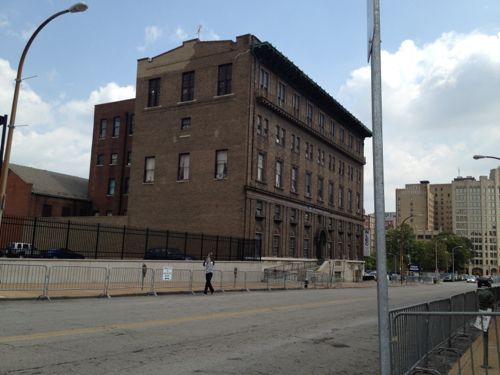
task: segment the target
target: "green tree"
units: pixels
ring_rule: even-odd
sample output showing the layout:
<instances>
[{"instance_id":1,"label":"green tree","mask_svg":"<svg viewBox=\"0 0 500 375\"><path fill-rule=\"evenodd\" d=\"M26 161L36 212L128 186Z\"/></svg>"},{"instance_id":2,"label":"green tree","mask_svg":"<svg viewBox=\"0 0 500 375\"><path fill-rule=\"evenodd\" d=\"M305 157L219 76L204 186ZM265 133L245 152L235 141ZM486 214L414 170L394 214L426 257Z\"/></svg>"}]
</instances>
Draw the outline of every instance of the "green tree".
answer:
<instances>
[{"instance_id":1,"label":"green tree","mask_svg":"<svg viewBox=\"0 0 500 375\"><path fill-rule=\"evenodd\" d=\"M376 258L371 256L366 256L364 257L365 265L365 270L375 270L376 268Z\"/></svg>"},{"instance_id":2,"label":"green tree","mask_svg":"<svg viewBox=\"0 0 500 375\"><path fill-rule=\"evenodd\" d=\"M408 265L413 262L413 257L415 254L415 250L417 242L412 228L408 224L404 224L394 229L389 229L386 233L386 249L387 255L388 271L391 271L395 269L399 272L401 268L405 274L408 270Z\"/></svg>"}]
</instances>

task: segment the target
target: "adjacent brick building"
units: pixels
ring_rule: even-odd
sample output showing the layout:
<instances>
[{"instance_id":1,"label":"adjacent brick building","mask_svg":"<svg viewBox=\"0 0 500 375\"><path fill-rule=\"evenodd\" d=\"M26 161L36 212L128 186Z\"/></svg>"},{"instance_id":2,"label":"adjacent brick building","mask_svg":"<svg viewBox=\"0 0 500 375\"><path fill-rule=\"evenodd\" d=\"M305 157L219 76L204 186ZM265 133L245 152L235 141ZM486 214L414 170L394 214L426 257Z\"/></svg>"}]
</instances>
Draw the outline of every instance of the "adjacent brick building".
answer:
<instances>
[{"instance_id":1,"label":"adjacent brick building","mask_svg":"<svg viewBox=\"0 0 500 375\"><path fill-rule=\"evenodd\" d=\"M88 215L89 211L90 203L87 196L87 188L88 180L83 178L14 164L10 163L7 184L5 215L8 216L31 217L72 216L83 216Z\"/></svg>"},{"instance_id":2,"label":"adjacent brick building","mask_svg":"<svg viewBox=\"0 0 500 375\"><path fill-rule=\"evenodd\" d=\"M109 103L95 105L93 134L89 181L88 191L93 208L91 212L95 215L126 215L130 172L134 118L135 99L130 99Z\"/></svg>"},{"instance_id":3,"label":"adjacent brick building","mask_svg":"<svg viewBox=\"0 0 500 375\"><path fill-rule=\"evenodd\" d=\"M96 214L128 214L128 225L135 226L257 239L264 257L362 259L363 231L363 193L364 139L372 133L358 120L269 43L263 43L251 35L243 35L232 41L202 42L196 39L184 42L182 46L155 57L138 60L135 108L133 99L96 106L89 192ZM121 124L127 124L134 113L133 152L131 136L124 139L127 129L114 139L110 129L114 118L120 117ZM128 154L132 163L123 163ZM110 158L114 154L117 162L113 163Z\"/></svg>"}]
</instances>

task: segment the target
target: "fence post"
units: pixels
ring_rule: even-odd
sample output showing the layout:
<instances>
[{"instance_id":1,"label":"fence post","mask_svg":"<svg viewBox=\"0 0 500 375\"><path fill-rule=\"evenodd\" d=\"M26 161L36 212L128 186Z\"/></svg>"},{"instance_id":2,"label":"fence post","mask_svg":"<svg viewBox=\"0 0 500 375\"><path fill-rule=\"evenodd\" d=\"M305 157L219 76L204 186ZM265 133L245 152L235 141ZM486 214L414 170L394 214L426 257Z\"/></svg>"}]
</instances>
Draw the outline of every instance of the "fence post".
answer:
<instances>
[{"instance_id":1,"label":"fence post","mask_svg":"<svg viewBox=\"0 0 500 375\"><path fill-rule=\"evenodd\" d=\"M95 254L95 259L97 259L98 251L99 242L100 230L100 223L98 223L97 226L96 237Z\"/></svg>"},{"instance_id":2,"label":"fence post","mask_svg":"<svg viewBox=\"0 0 500 375\"><path fill-rule=\"evenodd\" d=\"M144 256L148 255L147 254L148 247L149 235L149 228L146 228L146 234L145 243Z\"/></svg>"},{"instance_id":3,"label":"fence post","mask_svg":"<svg viewBox=\"0 0 500 375\"><path fill-rule=\"evenodd\" d=\"M215 254L215 258L218 259L218 250L219 240L219 236L217 236L216 239L216 245Z\"/></svg>"},{"instance_id":4,"label":"fence post","mask_svg":"<svg viewBox=\"0 0 500 375\"><path fill-rule=\"evenodd\" d=\"M185 232L184 241L184 256L186 256L187 244L188 232Z\"/></svg>"},{"instance_id":5,"label":"fence post","mask_svg":"<svg viewBox=\"0 0 500 375\"><path fill-rule=\"evenodd\" d=\"M34 220L33 224L32 239L31 241L32 247L35 247L35 239L37 223L37 217L35 217Z\"/></svg>"},{"instance_id":6,"label":"fence post","mask_svg":"<svg viewBox=\"0 0 500 375\"><path fill-rule=\"evenodd\" d=\"M70 228L70 224L71 224L70 220L68 220L67 227L66 239L65 248L67 249L69 246L69 240Z\"/></svg>"},{"instance_id":7,"label":"fence post","mask_svg":"<svg viewBox=\"0 0 500 375\"><path fill-rule=\"evenodd\" d=\"M124 249L126 233L126 225L124 225L123 228L122 243L121 254L121 258L123 261L124 257Z\"/></svg>"}]
</instances>

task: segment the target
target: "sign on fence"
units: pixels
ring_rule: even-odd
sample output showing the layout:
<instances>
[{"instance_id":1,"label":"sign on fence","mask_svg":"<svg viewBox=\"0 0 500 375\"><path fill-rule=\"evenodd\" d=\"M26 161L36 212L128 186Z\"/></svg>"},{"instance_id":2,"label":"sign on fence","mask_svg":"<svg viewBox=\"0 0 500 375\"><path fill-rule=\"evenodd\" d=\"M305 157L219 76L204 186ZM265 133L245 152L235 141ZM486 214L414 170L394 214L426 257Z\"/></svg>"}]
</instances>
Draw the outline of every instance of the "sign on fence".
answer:
<instances>
[{"instance_id":1,"label":"sign on fence","mask_svg":"<svg viewBox=\"0 0 500 375\"><path fill-rule=\"evenodd\" d=\"M163 269L162 280L165 281L171 281L173 277L172 274L172 267L164 267Z\"/></svg>"}]
</instances>

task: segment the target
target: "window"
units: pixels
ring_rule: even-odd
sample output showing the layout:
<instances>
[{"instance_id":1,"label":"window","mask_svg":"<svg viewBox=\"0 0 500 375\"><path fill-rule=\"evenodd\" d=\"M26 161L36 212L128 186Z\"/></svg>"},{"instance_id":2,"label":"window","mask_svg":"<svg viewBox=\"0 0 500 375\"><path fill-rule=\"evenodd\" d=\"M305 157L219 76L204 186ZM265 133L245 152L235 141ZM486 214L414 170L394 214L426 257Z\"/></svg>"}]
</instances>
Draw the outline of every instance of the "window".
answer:
<instances>
[{"instance_id":1,"label":"window","mask_svg":"<svg viewBox=\"0 0 500 375\"><path fill-rule=\"evenodd\" d=\"M264 217L263 201L257 200L256 203L256 217Z\"/></svg>"},{"instance_id":2,"label":"window","mask_svg":"<svg viewBox=\"0 0 500 375\"><path fill-rule=\"evenodd\" d=\"M333 139L335 136L335 124L333 120L331 120L330 123L330 130L329 128L330 137Z\"/></svg>"},{"instance_id":3,"label":"window","mask_svg":"<svg viewBox=\"0 0 500 375\"><path fill-rule=\"evenodd\" d=\"M255 235L255 248L256 254L261 254L263 238L263 234L259 232L256 232Z\"/></svg>"},{"instance_id":4,"label":"window","mask_svg":"<svg viewBox=\"0 0 500 375\"><path fill-rule=\"evenodd\" d=\"M276 162L275 181L275 187L278 188L283 188L283 161L281 160L277 160Z\"/></svg>"},{"instance_id":5,"label":"window","mask_svg":"<svg viewBox=\"0 0 500 375\"><path fill-rule=\"evenodd\" d=\"M294 235L292 235L290 236L289 245L289 256L292 257L296 257L296 239Z\"/></svg>"},{"instance_id":6,"label":"window","mask_svg":"<svg viewBox=\"0 0 500 375\"><path fill-rule=\"evenodd\" d=\"M270 81L269 76L269 74L266 70L262 69L261 69L260 74L260 88L266 91L268 90Z\"/></svg>"},{"instance_id":7,"label":"window","mask_svg":"<svg viewBox=\"0 0 500 375\"><path fill-rule=\"evenodd\" d=\"M344 189L341 185L339 188L339 194L338 192L339 197L338 198L338 203L339 201L338 207L342 209L344 208Z\"/></svg>"},{"instance_id":8,"label":"window","mask_svg":"<svg viewBox=\"0 0 500 375\"><path fill-rule=\"evenodd\" d=\"M115 178L109 178L108 183L107 195L114 195L115 192L116 182Z\"/></svg>"},{"instance_id":9,"label":"window","mask_svg":"<svg viewBox=\"0 0 500 375\"><path fill-rule=\"evenodd\" d=\"M189 180L190 153L185 153L183 154L179 154L178 173L177 179L178 181L182 181Z\"/></svg>"},{"instance_id":10,"label":"window","mask_svg":"<svg viewBox=\"0 0 500 375\"><path fill-rule=\"evenodd\" d=\"M325 132L325 115L323 113L319 113L319 129L322 134L326 133Z\"/></svg>"},{"instance_id":11,"label":"window","mask_svg":"<svg viewBox=\"0 0 500 375\"><path fill-rule=\"evenodd\" d=\"M191 125L191 117L185 117L181 119L181 130L189 129Z\"/></svg>"},{"instance_id":12,"label":"window","mask_svg":"<svg viewBox=\"0 0 500 375\"><path fill-rule=\"evenodd\" d=\"M223 179L227 177L227 163L228 151L226 150L218 150L217 149L216 154L215 179Z\"/></svg>"},{"instance_id":13,"label":"window","mask_svg":"<svg viewBox=\"0 0 500 375\"><path fill-rule=\"evenodd\" d=\"M276 144L283 146L285 145L285 129L277 125L276 128Z\"/></svg>"},{"instance_id":14,"label":"window","mask_svg":"<svg viewBox=\"0 0 500 375\"><path fill-rule=\"evenodd\" d=\"M276 257L278 256L279 252L280 236L278 235L274 235L273 238L272 255Z\"/></svg>"},{"instance_id":15,"label":"window","mask_svg":"<svg viewBox=\"0 0 500 375\"><path fill-rule=\"evenodd\" d=\"M100 139L104 139L106 137L107 127L107 120L105 119L101 119L100 123L99 132L99 137Z\"/></svg>"},{"instance_id":16,"label":"window","mask_svg":"<svg viewBox=\"0 0 500 375\"><path fill-rule=\"evenodd\" d=\"M343 144L345 143L344 129L340 127L339 132L340 143Z\"/></svg>"},{"instance_id":17,"label":"window","mask_svg":"<svg viewBox=\"0 0 500 375\"><path fill-rule=\"evenodd\" d=\"M152 157L145 157L144 177L143 182L146 183L152 183L154 182L155 168L155 158L154 156Z\"/></svg>"},{"instance_id":18,"label":"window","mask_svg":"<svg viewBox=\"0 0 500 375\"><path fill-rule=\"evenodd\" d=\"M282 107L285 105L286 101L286 86L281 82L279 82L278 85L278 89L277 96L278 104L281 108Z\"/></svg>"},{"instance_id":19,"label":"window","mask_svg":"<svg viewBox=\"0 0 500 375\"><path fill-rule=\"evenodd\" d=\"M349 133L348 138L348 146L351 150L353 147L353 142L354 144L353 135Z\"/></svg>"},{"instance_id":20,"label":"window","mask_svg":"<svg viewBox=\"0 0 500 375\"><path fill-rule=\"evenodd\" d=\"M290 210L290 222L293 223L297 223L297 210L298 209L292 208Z\"/></svg>"},{"instance_id":21,"label":"window","mask_svg":"<svg viewBox=\"0 0 500 375\"><path fill-rule=\"evenodd\" d=\"M257 133L258 135L262 135L262 125L263 127L262 121L262 117L261 115L257 115Z\"/></svg>"},{"instance_id":22,"label":"window","mask_svg":"<svg viewBox=\"0 0 500 375\"><path fill-rule=\"evenodd\" d=\"M113 125L112 136L114 137L118 137L120 132L121 121L120 117L115 117L113 120Z\"/></svg>"},{"instance_id":23,"label":"window","mask_svg":"<svg viewBox=\"0 0 500 375\"><path fill-rule=\"evenodd\" d=\"M267 137L268 133L268 119L266 118L263 119L261 115L258 115L257 118L257 134L262 136Z\"/></svg>"},{"instance_id":24,"label":"window","mask_svg":"<svg viewBox=\"0 0 500 375\"><path fill-rule=\"evenodd\" d=\"M149 81L148 96L148 107L154 107L159 105L160 83L160 78L156 78L154 79L150 79Z\"/></svg>"},{"instance_id":25,"label":"window","mask_svg":"<svg viewBox=\"0 0 500 375\"><path fill-rule=\"evenodd\" d=\"M292 135L292 141L291 148L292 152L294 152L298 154L300 154L300 137L293 134Z\"/></svg>"},{"instance_id":26,"label":"window","mask_svg":"<svg viewBox=\"0 0 500 375\"><path fill-rule=\"evenodd\" d=\"M309 239L304 239L304 246L303 251L304 249L304 255L303 253L304 258L309 258L310 254L309 256Z\"/></svg>"},{"instance_id":27,"label":"window","mask_svg":"<svg viewBox=\"0 0 500 375\"><path fill-rule=\"evenodd\" d=\"M124 194L128 194L129 192L129 177L125 177L124 181L123 192Z\"/></svg>"},{"instance_id":28,"label":"window","mask_svg":"<svg viewBox=\"0 0 500 375\"><path fill-rule=\"evenodd\" d=\"M298 94L294 94L292 97L292 104L293 112L296 117L299 117L300 113L300 97Z\"/></svg>"},{"instance_id":29,"label":"window","mask_svg":"<svg viewBox=\"0 0 500 375\"><path fill-rule=\"evenodd\" d=\"M277 221L281 221L282 219L281 214L281 210L282 210L280 205L275 205L274 208L274 220Z\"/></svg>"},{"instance_id":30,"label":"window","mask_svg":"<svg viewBox=\"0 0 500 375\"><path fill-rule=\"evenodd\" d=\"M194 99L194 92L195 76L195 72L193 71L189 71L191 72L186 72L182 74L182 79L181 98L181 102L188 101L190 101Z\"/></svg>"},{"instance_id":31,"label":"window","mask_svg":"<svg viewBox=\"0 0 500 375\"><path fill-rule=\"evenodd\" d=\"M52 216L52 205L44 204L42 208L42 216L44 217L48 217Z\"/></svg>"},{"instance_id":32,"label":"window","mask_svg":"<svg viewBox=\"0 0 500 375\"><path fill-rule=\"evenodd\" d=\"M259 153L258 156L257 176L257 181L264 182L265 182L265 177L266 155L263 153Z\"/></svg>"},{"instance_id":33,"label":"window","mask_svg":"<svg viewBox=\"0 0 500 375\"><path fill-rule=\"evenodd\" d=\"M356 195L356 209L358 214L362 213L361 212L361 196L359 192L357 192Z\"/></svg>"},{"instance_id":34,"label":"window","mask_svg":"<svg viewBox=\"0 0 500 375\"><path fill-rule=\"evenodd\" d=\"M319 201L323 201L323 185L324 181L323 177L319 176L318 177L318 199Z\"/></svg>"},{"instance_id":35,"label":"window","mask_svg":"<svg viewBox=\"0 0 500 375\"><path fill-rule=\"evenodd\" d=\"M352 194L352 190L350 189L348 189L348 205L347 207L349 211L352 211L353 205Z\"/></svg>"},{"instance_id":36,"label":"window","mask_svg":"<svg viewBox=\"0 0 500 375\"><path fill-rule=\"evenodd\" d=\"M333 206L334 202L334 186L332 182L329 182L328 187L328 204Z\"/></svg>"},{"instance_id":37,"label":"window","mask_svg":"<svg viewBox=\"0 0 500 375\"><path fill-rule=\"evenodd\" d=\"M110 165L117 165L118 163L118 154L116 153L112 153L110 157Z\"/></svg>"},{"instance_id":38,"label":"window","mask_svg":"<svg viewBox=\"0 0 500 375\"><path fill-rule=\"evenodd\" d=\"M129 117L129 122L128 133L129 135L133 135L134 131L134 122L135 118L134 114L130 114Z\"/></svg>"},{"instance_id":39,"label":"window","mask_svg":"<svg viewBox=\"0 0 500 375\"><path fill-rule=\"evenodd\" d=\"M313 108L312 104L308 103L307 102L306 120L307 125L311 127L312 127L313 113Z\"/></svg>"},{"instance_id":40,"label":"window","mask_svg":"<svg viewBox=\"0 0 500 375\"><path fill-rule=\"evenodd\" d=\"M312 176L311 172L306 172L305 179L305 195L306 197L310 197L312 196L311 191L311 184Z\"/></svg>"},{"instance_id":41,"label":"window","mask_svg":"<svg viewBox=\"0 0 500 375\"><path fill-rule=\"evenodd\" d=\"M96 165L98 166L102 166L104 163L104 154L98 154L97 156Z\"/></svg>"},{"instance_id":42,"label":"window","mask_svg":"<svg viewBox=\"0 0 500 375\"><path fill-rule=\"evenodd\" d=\"M292 167L291 174L291 180L290 189L292 193L298 193L298 168L296 167Z\"/></svg>"},{"instance_id":43,"label":"window","mask_svg":"<svg viewBox=\"0 0 500 375\"><path fill-rule=\"evenodd\" d=\"M127 166L130 166L131 164L131 153L133 152L129 151L127 153Z\"/></svg>"},{"instance_id":44,"label":"window","mask_svg":"<svg viewBox=\"0 0 500 375\"><path fill-rule=\"evenodd\" d=\"M228 64L220 65L218 68L218 79L217 96L230 94L232 91L232 64Z\"/></svg>"}]
</instances>

